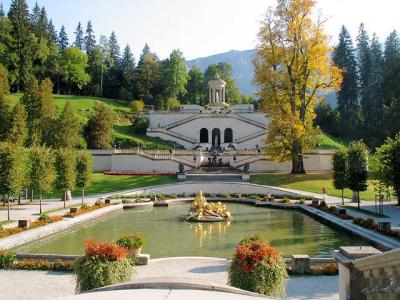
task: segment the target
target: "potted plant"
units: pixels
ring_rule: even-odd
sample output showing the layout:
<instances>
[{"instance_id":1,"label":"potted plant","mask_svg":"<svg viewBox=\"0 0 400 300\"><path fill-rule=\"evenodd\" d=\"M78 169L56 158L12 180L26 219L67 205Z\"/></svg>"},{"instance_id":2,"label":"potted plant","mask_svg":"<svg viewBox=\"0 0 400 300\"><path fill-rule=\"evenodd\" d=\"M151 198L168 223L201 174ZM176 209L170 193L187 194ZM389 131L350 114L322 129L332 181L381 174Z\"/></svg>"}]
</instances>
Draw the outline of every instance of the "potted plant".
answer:
<instances>
[{"instance_id":1,"label":"potted plant","mask_svg":"<svg viewBox=\"0 0 400 300\"><path fill-rule=\"evenodd\" d=\"M232 261L228 269L228 281L231 286L269 296L281 297L285 292L285 280L288 277L284 260L279 251L275 248L269 245L267 241L261 239L257 236L243 239L236 248Z\"/></svg>"},{"instance_id":2,"label":"potted plant","mask_svg":"<svg viewBox=\"0 0 400 300\"><path fill-rule=\"evenodd\" d=\"M116 244L107 242L103 243L92 240L85 242L85 255L77 259L74 264L74 274L76 282L76 289L78 293L96 288L123 282L130 280L133 273L132 260L127 257L127 249Z\"/></svg>"},{"instance_id":3,"label":"potted plant","mask_svg":"<svg viewBox=\"0 0 400 300\"><path fill-rule=\"evenodd\" d=\"M133 235L126 235L118 239L116 243L120 246L125 248L128 249L128 255L135 256L140 255L142 247L144 246L145 242L143 235L139 234L135 234Z\"/></svg>"}]
</instances>

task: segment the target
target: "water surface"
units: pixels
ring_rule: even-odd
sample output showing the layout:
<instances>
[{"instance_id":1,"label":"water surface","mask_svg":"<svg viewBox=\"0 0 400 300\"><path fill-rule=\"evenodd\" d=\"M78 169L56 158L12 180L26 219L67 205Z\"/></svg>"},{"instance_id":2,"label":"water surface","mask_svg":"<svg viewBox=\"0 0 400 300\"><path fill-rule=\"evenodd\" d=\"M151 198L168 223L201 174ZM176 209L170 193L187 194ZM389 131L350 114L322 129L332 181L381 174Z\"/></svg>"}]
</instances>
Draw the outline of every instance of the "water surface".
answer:
<instances>
[{"instance_id":1,"label":"water surface","mask_svg":"<svg viewBox=\"0 0 400 300\"><path fill-rule=\"evenodd\" d=\"M232 213L233 219L230 223L191 223L180 221L179 217L187 213L189 204L142 210L137 209L121 211L86 224L17 248L15 251L29 253L78 254L83 252L84 241L90 239L105 241L112 241L123 235L138 232L143 233L147 240L147 244L143 251L151 254L151 257L194 256L230 257L235 246L239 240L249 235L257 233L266 238L286 256L294 254L307 254L314 257L324 257L331 256L333 251L340 246L365 245L363 241L345 232L331 228L298 211L275 209L239 204L227 204Z\"/></svg>"}]
</instances>

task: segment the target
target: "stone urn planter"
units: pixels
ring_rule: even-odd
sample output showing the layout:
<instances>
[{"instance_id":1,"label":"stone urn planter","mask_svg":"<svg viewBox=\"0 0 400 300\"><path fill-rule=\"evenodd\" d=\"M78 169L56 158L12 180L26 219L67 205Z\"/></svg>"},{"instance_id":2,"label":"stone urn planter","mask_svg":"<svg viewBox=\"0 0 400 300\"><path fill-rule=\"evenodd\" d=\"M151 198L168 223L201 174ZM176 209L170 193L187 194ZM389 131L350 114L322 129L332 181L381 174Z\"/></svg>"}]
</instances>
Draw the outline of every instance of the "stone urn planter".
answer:
<instances>
[{"instance_id":1,"label":"stone urn planter","mask_svg":"<svg viewBox=\"0 0 400 300\"><path fill-rule=\"evenodd\" d=\"M128 255L133 256L137 256L141 254L142 247L138 247L140 248L134 248L128 249Z\"/></svg>"}]
</instances>

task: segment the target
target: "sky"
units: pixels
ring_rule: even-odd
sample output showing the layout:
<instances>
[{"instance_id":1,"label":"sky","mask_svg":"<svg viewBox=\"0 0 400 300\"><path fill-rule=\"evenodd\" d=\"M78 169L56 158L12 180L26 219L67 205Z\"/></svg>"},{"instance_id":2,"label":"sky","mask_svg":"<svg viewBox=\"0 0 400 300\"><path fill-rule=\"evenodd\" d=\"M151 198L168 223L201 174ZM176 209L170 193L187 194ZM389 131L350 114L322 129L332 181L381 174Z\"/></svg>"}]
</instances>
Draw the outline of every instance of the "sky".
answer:
<instances>
[{"instance_id":1,"label":"sky","mask_svg":"<svg viewBox=\"0 0 400 300\"><path fill-rule=\"evenodd\" d=\"M109 36L112 31L116 32L118 40L122 49L128 43L137 59L146 42L162 59L166 58L173 49L180 49L187 59L191 59L233 50L245 50L254 48L257 44L257 33L263 16L269 7L276 5L276 0L36 0L27 0L31 10L35 2L45 7L58 31L61 25L65 25L71 42L75 39L73 33L79 21L86 27L86 23L91 20L98 40L100 34ZM364 22L369 33L376 32L383 41L394 28L400 31L400 0L317 0L317 10L328 19L325 27L327 32L331 37L332 44L336 43L338 34L342 25L346 26L354 38L357 34L359 23ZM6 10L12 0L0 0Z\"/></svg>"}]
</instances>

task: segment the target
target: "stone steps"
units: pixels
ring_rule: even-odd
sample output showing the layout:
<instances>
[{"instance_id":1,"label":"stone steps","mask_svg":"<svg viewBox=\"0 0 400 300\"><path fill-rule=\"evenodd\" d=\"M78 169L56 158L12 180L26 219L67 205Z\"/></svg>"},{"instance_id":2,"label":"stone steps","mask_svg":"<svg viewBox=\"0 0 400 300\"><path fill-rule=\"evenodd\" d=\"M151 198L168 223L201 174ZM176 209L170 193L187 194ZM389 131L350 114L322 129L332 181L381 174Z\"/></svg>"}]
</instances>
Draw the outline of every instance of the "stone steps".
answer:
<instances>
[{"instance_id":1,"label":"stone steps","mask_svg":"<svg viewBox=\"0 0 400 300\"><path fill-rule=\"evenodd\" d=\"M241 182L242 178L241 174L187 174L186 181L213 181L232 182Z\"/></svg>"}]
</instances>

